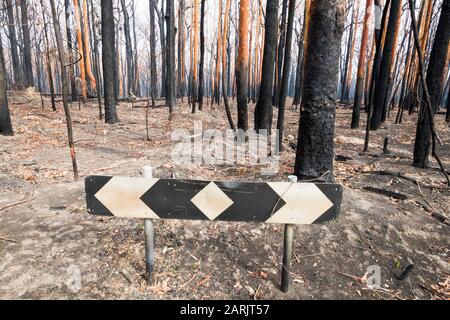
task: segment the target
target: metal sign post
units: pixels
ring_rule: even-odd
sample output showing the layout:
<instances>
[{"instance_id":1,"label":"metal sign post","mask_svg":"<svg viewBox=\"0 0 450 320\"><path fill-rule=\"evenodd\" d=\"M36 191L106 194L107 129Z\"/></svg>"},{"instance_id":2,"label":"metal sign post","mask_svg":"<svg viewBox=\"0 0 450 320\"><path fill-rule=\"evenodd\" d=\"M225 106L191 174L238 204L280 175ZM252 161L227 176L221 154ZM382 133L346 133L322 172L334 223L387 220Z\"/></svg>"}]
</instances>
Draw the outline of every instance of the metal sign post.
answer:
<instances>
[{"instance_id":1,"label":"metal sign post","mask_svg":"<svg viewBox=\"0 0 450 320\"><path fill-rule=\"evenodd\" d=\"M144 219L145 246L146 271L147 281L150 285L152 282L152 275L154 267L154 230L153 221L150 219ZM143 177L149 179L153 179L152 171L152 167L146 166L142 168Z\"/></svg>"},{"instance_id":2,"label":"metal sign post","mask_svg":"<svg viewBox=\"0 0 450 320\"><path fill-rule=\"evenodd\" d=\"M288 182L233 182L203 181L153 178L151 167L144 167L143 178L93 176L87 177L85 182L87 209L90 214L97 215L144 219L147 278L150 283L154 265L154 233L152 219L201 220L212 221L259 222L266 223L285 224L285 231L281 289L285 292L289 290L294 225L323 223L334 219L339 215L342 198L342 186L337 184L313 183L296 183L296 177L290 177Z\"/></svg>"},{"instance_id":3,"label":"metal sign post","mask_svg":"<svg viewBox=\"0 0 450 320\"><path fill-rule=\"evenodd\" d=\"M286 293L289 291L290 281L290 271L292 254L293 238L294 228L295 226L291 224L285 224L284 237L283 260L282 269L281 290ZM290 183L297 183L297 176L292 175L287 178Z\"/></svg>"}]
</instances>

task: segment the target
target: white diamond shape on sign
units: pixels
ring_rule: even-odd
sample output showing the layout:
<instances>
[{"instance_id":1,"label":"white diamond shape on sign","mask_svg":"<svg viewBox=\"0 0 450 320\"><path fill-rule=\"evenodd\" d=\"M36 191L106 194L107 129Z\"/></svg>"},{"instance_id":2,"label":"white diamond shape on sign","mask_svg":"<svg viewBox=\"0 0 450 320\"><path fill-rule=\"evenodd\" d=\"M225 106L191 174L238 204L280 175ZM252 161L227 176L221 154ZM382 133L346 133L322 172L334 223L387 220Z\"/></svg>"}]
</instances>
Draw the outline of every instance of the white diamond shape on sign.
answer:
<instances>
[{"instance_id":1,"label":"white diamond shape on sign","mask_svg":"<svg viewBox=\"0 0 450 320\"><path fill-rule=\"evenodd\" d=\"M215 219L233 204L233 202L214 182L210 182L202 191L200 191L197 195L191 199L191 202L206 216L211 220Z\"/></svg>"}]
</instances>

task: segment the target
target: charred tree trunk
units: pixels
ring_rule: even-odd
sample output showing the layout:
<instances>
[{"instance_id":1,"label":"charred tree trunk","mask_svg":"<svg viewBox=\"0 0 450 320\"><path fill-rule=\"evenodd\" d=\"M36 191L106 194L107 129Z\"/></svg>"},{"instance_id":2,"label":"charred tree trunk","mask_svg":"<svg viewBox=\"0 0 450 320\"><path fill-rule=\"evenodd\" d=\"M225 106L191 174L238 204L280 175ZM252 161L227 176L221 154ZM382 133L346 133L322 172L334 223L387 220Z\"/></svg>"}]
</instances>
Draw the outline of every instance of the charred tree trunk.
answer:
<instances>
[{"instance_id":1,"label":"charred tree trunk","mask_svg":"<svg viewBox=\"0 0 450 320\"><path fill-rule=\"evenodd\" d=\"M281 24L279 29L280 31L280 37L278 46L277 51L277 64L276 62L277 67L274 88L274 105L278 106L279 101L279 97L282 79L283 63L284 54L284 50L286 42L286 26L287 14L288 4L289 0L283 0L281 18Z\"/></svg>"},{"instance_id":2,"label":"charred tree trunk","mask_svg":"<svg viewBox=\"0 0 450 320\"><path fill-rule=\"evenodd\" d=\"M389 74L391 69L392 55L396 44L398 20L401 18L401 0L392 0L390 10L388 23L384 42L382 58L379 71L375 85L374 98L374 107L371 119L371 130L376 130L380 128L385 97L386 95L387 85Z\"/></svg>"},{"instance_id":3,"label":"charred tree trunk","mask_svg":"<svg viewBox=\"0 0 450 320\"><path fill-rule=\"evenodd\" d=\"M201 19L200 26L200 55L199 78L199 91L198 96L199 110L202 111L203 109L204 88L205 84L204 77L204 71L205 49L205 25L204 27L205 21L205 4L206 0L201 0L201 11L200 15Z\"/></svg>"},{"instance_id":4,"label":"charred tree trunk","mask_svg":"<svg viewBox=\"0 0 450 320\"><path fill-rule=\"evenodd\" d=\"M185 63L185 38L186 40L184 21L185 23L185 13L186 7L185 0L180 0L179 8L178 25L178 60L177 77L178 75L177 83L177 87L178 97L182 97L182 100L186 93L186 84L185 67L184 69ZM202 17L203 20L203 14Z\"/></svg>"},{"instance_id":5,"label":"charred tree trunk","mask_svg":"<svg viewBox=\"0 0 450 320\"><path fill-rule=\"evenodd\" d=\"M448 62L447 58L450 38L450 1L444 1L442 8L430 57L427 73L426 82L431 102L435 112L439 104L440 98L442 91L446 74L445 69ZM422 105L420 110L418 123L416 132L416 136L414 148L414 159L413 166L422 168L426 167L430 148L430 142L432 134L431 129L431 120L435 114L430 116L429 112L426 106Z\"/></svg>"},{"instance_id":6,"label":"charred tree trunk","mask_svg":"<svg viewBox=\"0 0 450 320\"><path fill-rule=\"evenodd\" d=\"M99 55L98 40L97 25L95 20L94 9L94 5L91 1L91 16L92 30L94 54L94 69L97 87L96 85L97 97L99 112L99 119L103 121L102 98L102 92L101 77L99 67Z\"/></svg>"},{"instance_id":7,"label":"charred tree trunk","mask_svg":"<svg viewBox=\"0 0 450 320\"><path fill-rule=\"evenodd\" d=\"M83 0L82 20L83 26L83 36L84 46L83 44L85 61L86 74L89 79L91 91L96 91L97 87L97 82L95 77L92 71L92 66L90 46L89 27L89 20L88 11L87 0Z\"/></svg>"},{"instance_id":8,"label":"charred tree trunk","mask_svg":"<svg viewBox=\"0 0 450 320\"><path fill-rule=\"evenodd\" d=\"M12 4L12 0L5 0L4 3L6 7L7 16L8 20L8 27L9 37L11 48L11 54L13 70L13 76L14 80L13 87L19 90L23 88L23 82L21 69L18 51L18 45L16 33L16 28L14 14L14 5Z\"/></svg>"},{"instance_id":9,"label":"charred tree trunk","mask_svg":"<svg viewBox=\"0 0 450 320\"><path fill-rule=\"evenodd\" d=\"M226 0L226 5L224 19L224 25L222 39L223 39L222 52L222 92L224 100L225 109L229 123L231 129L235 130L235 128L230 109L228 101L227 80L227 47L226 47L228 31L229 22L230 8L230 0Z\"/></svg>"},{"instance_id":10,"label":"charred tree trunk","mask_svg":"<svg viewBox=\"0 0 450 320\"><path fill-rule=\"evenodd\" d=\"M258 131L263 129L271 130L273 108L272 105L272 101L274 69L275 58L277 43L277 31L278 9L278 0L267 0L265 24L265 30L264 53L263 59L261 84L259 98L255 110L255 129Z\"/></svg>"},{"instance_id":11,"label":"charred tree trunk","mask_svg":"<svg viewBox=\"0 0 450 320\"><path fill-rule=\"evenodd\" d=\"M301 102L303 87L304 71L306 60L306 50L308 43L308 36L309 20L311 0L305 0L304 20L303 25L301 39L299 46L299 53L298 60L299 64L297 68L296 90L293 105L298 106Z\"/></svg>"},{"instance_id":12,"label":"charred tree trunk","mask_svg":"<svg viewBox=\"0 0 450 320\"><path fill-rule=\"evenodd\" d=\"M154 108L156 106L155 99L156 101L157 90L156 85L157 87L156 52L156 48L155 25L155 16L156 4L155 0L149 0L150 25L150 75L151 79L150 80L151 84L150 89L150 93L152 101L152 107Z\"/></svg>"},{"instance_id":13,"label":"charred tree trunk","mask_svg":"<svg viewBox=\"0 0 450 320\"><path fill-rule=\"evenodd\" d=\"M369 94L368 103L366 107L367 109L367 115L366 130L364 147L363 152L368 152L370 136L370 125L372 116L375 86L377 79L379 71L381 59L382 46L384 30L386 29L386 24L388 12L389 5L391 0L387 0L384 6L380 24L378 25L375 21L375 27L374 40L375 46L372 70L370 78L370 82L368 90ZM375 5L381 7L381 0L375 0Z\"/></svg>"},{"instance_id":14,"label":"charred tree trunk","mask_svg":"<svg viewBox=\"0 0 450 320\"><path fill-rule=\"evenodd\" d=\"M295 169L295 174L302 179L317 179L321 181L333 181L334 137L336 102L336 98L339 70L340 45L344 27L344 20L345 2L341 0L318 0L311 3L311 18L308 36L307 58L308 62L305 69L305 77L302 107L301 111Z\"/></svg>"},{"instance_id":15,"label":"charred tree trunk","mask_svg":"<svg viewBox=\"0 0 450 320\"><path fill-rule=\"evenodd\" d=\"M364 22L361 41L358 66L356 83L354 103L353 110L351 128L354 129L359 128L360 116L360 112L363 98L364 88L364 82L366 63L366 57L368 41L369 33L369 22L371 18L372 14L373 6L373 0L366 0L366 9L364 18Z\"/></svg>"},{"instance_id":16,"label":"charred tree trunk","mask_svg":"<svg viewBox=\"0 0 450 320\"><path fill-rule=\"evenodd\" d=\"M215 68L216 66L215 80L214 97L217 104L218 105L220 105L220 70L221 62L222 40L222 36L221 38L222 30L222 0L219 0L219 14L217 32L217 44L216 63Z\"/></svg>"},{"instance_id":17,"label":"charred tree trunk","mask_svg":"<svg viewBox=\"0 0 450 320\"><path fill-rule=\"evenodd\" d=\"M73 0L74 9L76 26L76 30L75 30L77 38L78 50L79 56L80 54L79 64L81 83L81 93L84 104L87 102L87 97L88 93L87 92L86 73L85 60L84 47L82 33L80 13L80 9L78 0Z\"/></svg>"},{"instance_id":18,"label":"charred tree trunk","mask_svg":"<svg viewBox=\"0 0 450 320\"><path fill-rule=\"evenodd\" d=\"M193 9L193 26L192 24L193 32L193 41L191 45L193 46L192 50L193 54L192 61L192 90L191 95L192 109L192 113L196 113L196 105L198 98L198 45L199 29L198 10L199 4L198 0L194 0Z\"/></svg>"},{"instance_id":19,"label":"charred tree trunk","mask_svg":"<svg viewBox=\"0 0 450 320\"><path fill-rule=\"evenodd\" d=\"M66 27L66 35L68 44L69 54L69 62L70 66L68 70L68 75L71 85L71 101L76 101L78 98L76 86L75 75L75 71L76 69L73 61L78 60L74 56L74 50L72 41L72 33L70 23L70 10L71 6L70 4L70 0L65 0L64 5L65 9Z\"/></svg>"},{"instance_id":20,"label":"charred tree trunk","mask_svg":"<svg viewBox=\"0 0 450 320\"><path fill-rule=\"evenodd\" d=\"M169 112L171 113L174 111L176 104L175 72L175 17L174 0L166 0L166 11L167 35L166 56L167 54L166 63L166 102L169 108Z\"/></svg>"},{"instance_id":21,"label":"charred tree trunk","mask_svg":"<svg viewBox=\"0 0 450 320\"><path fill-rule=\"evenodd\" d=\"M249 32L249 25L250 15L249 17L250 4L249 0L240 0L239 17L239 49L236 70L237 98L238 120L238 128L246 131L248 128L248 112L247 108L248 98L248 79L247 75L249 66L248 64L249 48L249 42L248 38Z\"/></svg>"},{"instance_id":22,"label":"charred tree trunk","mask_svg":"<svg viewBox=\"0 0 450 320\"><path fill-rule=\"evenodd\" d=\"M62 34L61 32L54 0L50 0L51 9L56 40L61 71L61 85L63 101L64 110L66 118L66 122L68 135L68 141L72 163L74 175L74 180L77 181L78 179L78 172L75 149L73 135L72 123L71 116L69 108L68 99L68 82L67 75L66 71L65 52L62 40Z\"/></svg>"},{"instance_id":23,"label":"charred tree trunk","mask_svg":"<svg viewBox=\"0 0 450 320\"><path fill-rule=\"evenodd\" d=\"M278 107L279 109L278 115L277 126L279 137L278 141L279 145L279 150L282 151L283 149L282 140L283 142L284 120L285 108L289 82L291 65L291 50L292 44L293 32L295 13L296 0L289 0L289 6L288 21L286 31L286 39L284 57L284 61L282 77L280 90Z\"/></svg>"},{"instance_id":24,"label":"charred tree trunk","mask_svg":"<svg viewBox=\"0 0 450 320\"><path fill-rule=\"evenodd\" d=\"M134 48L133 53L133 64L134 68L133 87L133 92L136 96L140 97L141 95L140 76L139 72L140 72L138 60L137 36L136 27L136 11L135 0L131 0L133 1L131 2L133 15L132 14L133 26L133 44Z\"/></svg>"},{"instance_id":25,"label":"charred tree trunk","mask_svg":"<svg viewBox=\"0 0 450 320\"><path fill-rule=\"evenodd\" d=\"M23 58L25 70L25 87L34 87L33 70L32 65L31 46L30 33L29 29L28 16L28 0L20 0L21 13L22 19L23 44Z\"/></svg>"},{"instance_id":26,"label":"charred tree trunk","mask_svg":"<svg viewBox=\"0 0 450 320\"><path fill-rule=\"evenodd\" d=\"M344 69L342 77L340 95L340 99L341 103L347 103L346 97L345 97L347 89L349 72L350 66L352 62L351 60L352 54L352 48L354 28L355 22L354 24L354 19L353 19L356 11L355 9L356 1L358 1L359 0L354 0L352 4L353 9L352 10L352 18L351 18L349 34L347 41L347 46L346 57L344 65Z\"/></svg>"},{"instance_id":27,"label":"charred tree trunk","mask_svg":"<svg viewBox=\"0 0 450 320\"><path fill-rule=\"evenodd\" d=\"M353 15L352 32L352 38L350 50L350 55L348 63L348 68L346 78L345 88L344 95L344 102L348 104L350 99L350 93L352 84L353 66L353 59L355 51L354 48L355 50L356 35L358 30L358 17L360 0L356 0L356 8Z\"/></svg>"},{"instance_id":28,"label":"charred tree trunk","mask_svg":"<svg viewBox=\"0 0 450 320\"><path fill-rule=\"evenodd\" d=\"M159 11L155 3L155 8L158 15L159 28L160 34L159 39L160 37L161 55L161 97L166 98L166 85L167 61L166 63L167 57L167 48L168 36L166 40L166 37L164 25L165 21L164 4L164 0L161 1L161 7ZM171 1L167 0L165 1Z\"/></svg>"},{"instance_id":29,"label":"charred tree trunk","mask_svg":"<svg viewBox=\"0 0 450 320\"><path fill-rule=\"evenodd\" d=\"M124 30L126 50L126 55L127 77L127 95L130 96L133 90L134 78L133 50L132 40L131 38L130 21L129 23L130 18L126 6L125 0L120 0L124 17Z\"/></svg>"},{"instance_id":30,"label":"charred tree trunk","mask_svg":"<svg viewBox=\"0 0 450 320\"><path fill-rule=\"evenodd\" d=\"M114 17L112 0L101 0L102 42L102 53L103 75L104 85L105 123L112 124L118 122L116 107L115 88L115 72L116 68L115 53L115 34Z\"/></svg>"},{"instance_id":31,"label":"charred tree trunk","mask_svg":"<svg viewBox=\"0 0 450 320\"><path fill-rule=\"evenodd\" d=\"M13 136L14 134L12 126L11 120L8 103L7 92L6 73L5 68L3 48L2 40L0 35L0 135L9 136Z\"/></svg>"},{"instance_id":32,"label":"charred tree trunk","mask_svg":"<svg viewBox=\"0 0 450 320\"><path fill-rule=\"evenodd\" d=\"M52 111L56 111L55 93L53 77L53 73L51 65L50 45L48 33L48 26L45 9L42 0L41 1L41 7L44 26L43 25L44 33L44 40L45 38L44 46L46 49L46 60L47 72L51 99Z\"/></svg>"}]
</instances>

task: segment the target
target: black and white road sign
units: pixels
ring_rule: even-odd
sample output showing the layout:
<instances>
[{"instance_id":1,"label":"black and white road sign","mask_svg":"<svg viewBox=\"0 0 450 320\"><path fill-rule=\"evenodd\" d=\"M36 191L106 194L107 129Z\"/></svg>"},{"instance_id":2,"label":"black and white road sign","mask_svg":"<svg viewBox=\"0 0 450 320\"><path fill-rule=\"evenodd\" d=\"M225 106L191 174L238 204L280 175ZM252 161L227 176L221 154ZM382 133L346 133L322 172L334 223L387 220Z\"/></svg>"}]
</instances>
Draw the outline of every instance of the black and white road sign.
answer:
<instances>
[{"instance_id":1,"label":"black and white road sign","mask_svg":"<svg viewBox=\"0 0 450 320\"><path fill-rule=\"evenodd\" d=\"M339 213L342 197L342 186L335 184L279 182L216 182L147 178L108 177L104 176L92 176L86 178L85 184L88 213L97 215L127 218L164 219L257 222L289 224L309 224L325 222L335 219Z\"/></svg>"}]
</instances>

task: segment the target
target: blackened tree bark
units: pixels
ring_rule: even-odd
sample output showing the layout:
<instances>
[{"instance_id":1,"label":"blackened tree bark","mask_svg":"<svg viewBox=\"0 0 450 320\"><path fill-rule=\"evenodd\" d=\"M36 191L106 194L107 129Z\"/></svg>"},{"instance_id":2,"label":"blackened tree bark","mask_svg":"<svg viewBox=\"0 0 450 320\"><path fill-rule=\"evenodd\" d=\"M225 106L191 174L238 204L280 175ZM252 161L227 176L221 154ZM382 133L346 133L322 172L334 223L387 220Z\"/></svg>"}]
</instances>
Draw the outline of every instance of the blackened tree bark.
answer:
<instances>
[{"instance_id":1,"label":"blackened tree bark","mask_svg":"<svg viewBox=\"0 0 450 320\"><path fill-rule=\"evenodd\" d=\"M135 0L132 0L131 4L132 8L133 31L133 44L134 48L133 53L133 63L134 69L133 80L133 92L136 96L140 97L141 95L140 74L138 59L138 53L136 25L137 25L136 20L136 9Z\"/></svg>"},{"instance_id":2,"label":"blackened tree bark","mask_svg":"<svg viewBox=\"0 0 450 320\"><path fill-rule=\"evenodd\" d=\"M274 105L278 105L279 101L279 97L282 79L283 63L284 54L284 50L286 42L286 28L287 14L288 4L289 0L283 0L281 18L281 24L279 29L280 31L280 37L277 52L277 77L275 77L274 92Z\"/></svg>"},{"instance_id":3,"label":"blackened tree bark","mask_svg":"<svg viewBox=\"0 0 450 320\"><path fill-rule=\"evenodd\" d=\"M258 132L261 129L266 129L270 132L271 127L273 110L272 105L272 100L274 69L277 41L277 31L278 9L278 0L267 0L266 11L265 25L264 52L262 70L261 86L258 101L255 110L255 128Z\"/></svg>"},{"instance_id":4,"label":"blackened tree bark","mask_svg":"<svg viewBox=\"0 0 450 320\"><path fill-rule=\"evenodd\" d=\"M156 4L155 5L156 12L158 16L159 28L160 34L159 34L161 50L161 97L166 97L166 82L167 64L166 60L167 48L166 46L168 38L166 40L166 35L164 25L165 20L164 5L164 0L161 0L161 7L159 10Z\"/></svg>"},{"instance_id":5,"label":"blackened tree bark","mask_svg":"<svg viewBox=\"0 0 450 320\"><path fill-rule=\"evenodd\" d=\"M11 54L13 69L14 82L13 86L17 89L23 89L23 82L21 69L18 51L18 45L16 33L16 29L14 14L14 6L11 0L3 0L6 7L7 16L8 20L8 27L9 37L11 48Z\"/></svg>"},{"instance_id":6,"label":"blackened tree bark","mask_svg":"<svg viewBox=\"0 0 450 320\"><path fill-rule=\"evenodd\" d=\"M23 44L23 58L25 70L25 87L34 87L33 72L32 63L31 48L31 44L29 28L28 17L28 5L27 0L20 0L20 3L22 20Z\"/></svg>"},{"instance_id":7,"label":"blackened tree bark","mask_svg":"<svg viewBox=\"0 0 450 320\"><path fill-rule=\"evenodd\" d=\"M367 68L372 70L371 75L366 78L370 78L370 83L368 83L367 92L368 90L368 103L366 104L367 116L365 140L363 152L368 152L370 137L370 124L372 115L374 95L374 90L378 75L381 59L383 34L386 27L386 23L389 9L390 1L392 0L387 0L384 5L383 12L381 18L381 23L379 24L375 21L374 44L374 50L373 64L372 68ZM376 6L380 8L382 7L381 0L374 0Z\"/></svg>"},{"instance_id":8,"label":"blackened tree bark","mask_svg":"<svg viewBox=\"0 0 450 320\"><path fill-rule=\"evenodd\" d=\"M311 0L305 0L304 18L302 30L301 39L299 45L299 53L297 70L296 89L293 105L298 106L301 102L303 85L304 73L304 68L306 60L306 49L308 42L307 35L308 37L309 19Z\"/></svg>"},{"instance_id":9,"label":"blackened tree bark","mask_svg":"<svg viewBox=\"0 0 450 320\"><path fill-rule=\"evenodd\" d=\"M192 64L191 69L192 75L191 73L192 80L191 89L192 87L191 93L192 113L196 113L196 104L198 100L198 48L199 26L198 11L199 9L198 4L199 4L198 0L194 0L193 6L192 11L193 9L193 19L191 28L193 33L192 38L193 38L191 43L192 47L192 51L191 62Z\"/></svg>"},{"instance_id":10,"label":"blackened tree bark","mask_svg":"<svg viewBox=\"0 0 450 320\"><path fill-rule=\"evenodd\" d=\"M296 75L295 86L295 90L293 102L293 106L298 106L300 102L301 98L302 77L303 73L303 65L304 47L303 42L304 44L303 35L302 33L298 42L298 47L297 66Z\"/></svg>"},{"instance_id":11,"label":"blackened tree bark","mask_svg":"<svg viewBox=\"0 0 450 320\"><path fill-rule=\"evenodd\" d=\"M247 96L248 88L248 72L249 64L248 66L249 54L249 41L248 37L249 33L249 15L250 5L249 0L240 0L239 17L239 44L236 70L237 98L238 120L238 128L246 131L248 128L248 94Z\"/></svg>"},{"instance_id":12,"label":"blackened tree bark","mask_svg":"<svg viewBox=\"0 0 450 320\"><path fill-rule=\"evenodd\" d=\"M150 93L152 101L152 107L154 108L156 105L155 101L156 99L157 72L156 68L156 51L155 22L155 11L156 5L155 0L149 0L150 25L150 64L150 78L151 76L150 83L151 81Z\"/></svg>"},{"instance_id":13,"label":"blackened tree bark","mask_svg":"<svg viewBox=\"0 0 450 320\"><path fill-rule=\"evenodd\" d=\"M365 69L366 67L366 54L368 42L369 30L369 20L372 15L373 5L373 0L366 0L366 9L364 19L363 31L362 32L358 66L354 102L352 118L351 127L353 129L359 128L360 116L360 112L363 98Z\"/></svg>"},{"instance_id":14,"label":"blackened tree bark","mask_svg":"<svg viewBox=\"0 0 450 320\"><path fill-rule=\"evenodd\" d=\"M438 24L435 38L430 56L427 73L426 82L431 102L435 112L439 104L446 73L447 56L450 38L450 1L444 1L442 7L441 13ZM414 160L413 165L417 167L423 168L427 165L427 161L430 149L431 131L431 124L430 119L430 115L426 106L422 105L420 110L418 123L416 132L416 136L414 148Z\"/></svg>"},{"instance_id":15,"label":"blackened tree bark","mask_svg":"<svg viewBox=\"0 0 450 320\"><path fill-rule=\"evenodd\" d=\"M337 89L339 69L340 45L344 27L345 0L316 0L311 3L311 16L308 38L307 56L308 62L305 68L305 77L302 108L301 110L295 170L295 174L302 179L317 179L321 181L333 181L334 137Z\"/></svg>"},{"instance_id":16,"label":"blackened tree bark","mask_svg":"<svg viewBox=\"0 0 450 320\"><path fill-rule=\"evenodd\" d=\"M130 96L133 89L134 79L134 74L133 51L132 40L131 38L130 19L126 5L125 0L121 0L121 4L124 17L124 30L126 46L126 54L127 76L127 92Z\"/></svg>"},{"instance_id":17,"label":"blackened tree bark","mask_svg":"<svg viewBox=\"0 0 450 320\"><path fill-rule=\"evenodd\" d=\"M445 118L446 122L450 122L450 88L449 88L447 96L446 112L446 116Z\"/></svg>"},{"instance_id":18,"label":"blackened tree bark","mask_svg":"<svg viewBox=\"0 0 450 320\"><path fill-rule=\"evenodd\" d=\"M178 27L178 57L177 80L177 96L183 98L186 93L186 86L185 67L184 69L185 61L185 25L184 27L185 19L185 15L186 7L185 0L180 0L179 4Z\"/></svg>"},{"instance_id":19,"label":"blackened tree bark","mask_svg":"<svg viewBox=\"0 0 450 320\"><path fill-rule=\"evenodd\" d=\"M380 128L385 97L386 95L387 85L389 74L391 69L392 55L397 37L396 30L398 20L401 16L401 8L402 0L392 0L390 10L389 17L383 49L379 72L377 78L375 85L374 98L374 107L371 119L371 130L376 130Z\"/></svg>"},{"instance_id":20,"label":"blackened tree bark","mask_svg":"<svg viewBox=\"0 0 450 320\"><path fill-rule=\"evenodd\" d=\"M69 64L71 65L68 70L68 74L71 84L71 97L72 101L76 101L78 98L75 79L75 65L73 64L76 59L74 57L74 53L72 39L72 35L71 26L69 25L70 17L71 13L70 12L71 7L70 0L65 0L64 4L65 6L66 29L66 35L68 44L69 52Z\"/></svg>"},{"instance_id":21,"label":"blackened tree bark","mask_svg":"<svg viewBox=\"0 0 450 320\"><path fill-rule=\"evenodd\" d=\"M167 54L166 63L166 103L169 108L169 112L172 113L176 105L176 99L175 76L175 17L174 0L166 0L166 11L167 35L166 56Z\"/></svg>"},{"instance_id":22,"label":"blackened tree bark","mask_svg":"<svg viewBox=\"0 0 450 320\"><path fill-rule=\"evenodd\" d=\"M96 83L97 99L99 111L99 119L103 121L102 94L102 85L100 72L99 67L99 53L98 36L97 29L98 25L95 18L94 11L95 11L94 4L90 1L91 26L90 28L92 36L93 41L93 45L94 71Z\"/></svg>"},{"instance_id":23,"label":"blackened tree bark","mask_svg":"<svg viewBox=\"0 0 450 320\"><path fill-rule=\"evenodd\" d=\"M48 31L48 26L45 9L43 2L42 0L40 1L41 5L42 15L44 26L43 25L44 33L44 37L45 41L44 44L44 48L46 48L46 62L48 79L51 99L52 111L56 111L55 93L53 77L53 73L51 65L50 46Z\"/></svg>"},{"instance_id":24,"label":"blackened tree bark","mask_svg":"<svg viewBox=\"0 0 450 320\"><path fill-rule=\"evenodd\" d=\"M9 109L8 103L7 92L6 74L5 69L3 50L2 40L0 35L0 134L7 136L13 136L14 132L12 127Z\"/></svg>"},{"instance_id":25,"label":"blackened tree bark","mask_svg":"<svg viewBox=\"0 0 450 320\"><path fill-rule=\"evenodd\" d=\"M286 39L284 57L284 61L283 70L280 89L278 106L279 110L278 115L277 126L279 137L278 135L279 150L282 151L283 149L282 140L283 142L284 120L285 108L289 82L291 65L291 50L292 44L293 32L295 13L296 0L289 0L289 6L288 21L286 31Z\"/></svg>"},{"instance_id":26,"label":"blackened tree bark","mask_svg":"<svg viewBox=\"0 0 450 320\"><path fill-rule=\"evenodd\" d=\"M61 71L61 85L63 101L64 110L66 119L67 130L68 134L68 141L72 163L74 176L74 180L77 181L78 179L78 172L75 149L73 134L71 115L69 108L68 99L68 81L66 69L65 52L62 40L62 35L58 18L55 4L54 0L50 0L51 9L54 28L57 45L59 59Z\"/></svg>"},{"instance_id":27,"label":"blackened tree bark","mask_svg":"<svg viewBox=\"0 0 450 320\"><path fill-rule=\"evenodd\" d=\"M112 0L101 0L102 34L102 58L103 68L105 111L105 123L112 124L118 122L116 107L115 90L115 79L114 70L116 69L115 52L115 34L114 17Z\"/></svg>"},{"instance_id":28,"label":"blackened tree bark","mask_svg":"<svg viewBox=\"0 0 450 320\"><path fill-rule=\"evenodd\" d=\"M349 102L345 99L345 93L347 90L348 79L349 73L348 71L350 66L352 62L351 60L352 52L353 34L354 32L354 24L355 22L353 18L355 14L356 10L355 9L355 1L352 2L352 8L353 6L350 25L349 35L347 41L347 45L346 58L344 63L344 67L341 85L340 95L341 103L345 103Z\"/></svg>"},{"instance_id":29,"label":"blackened tree bark","mask_svg":"<svg viewBox=\"0 0 450 320\"><path fill-rule=\"evenodd\" d=\"M205 26L204 27L205 21L205 1L207 0L201 0L201 10L200 15L201 19L200 24L200 54L199 77L199 91L198 95L199 109L201 112L203 109L204 87L205 86L204 75L204 71L205 49L205 34L204 30Z\"/></svg>"},{"instance_id":30,"label":"blackened tree bark","mask_svg":"<svg viewBox=\"0 0 450 320\"><path fill-rule=\"evenodd\" d=\"M226 48L229 24L230 10L230 0L226 0L226 4L224 18L224 24L222 38L223 42L222 49L222 91L224 102L225 109L229 124L231 129L235 131L235 126L232 117L228 100L227 79L227 52L226 54L227 46Z\"/></svg>"}]
</instances>

